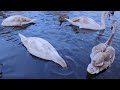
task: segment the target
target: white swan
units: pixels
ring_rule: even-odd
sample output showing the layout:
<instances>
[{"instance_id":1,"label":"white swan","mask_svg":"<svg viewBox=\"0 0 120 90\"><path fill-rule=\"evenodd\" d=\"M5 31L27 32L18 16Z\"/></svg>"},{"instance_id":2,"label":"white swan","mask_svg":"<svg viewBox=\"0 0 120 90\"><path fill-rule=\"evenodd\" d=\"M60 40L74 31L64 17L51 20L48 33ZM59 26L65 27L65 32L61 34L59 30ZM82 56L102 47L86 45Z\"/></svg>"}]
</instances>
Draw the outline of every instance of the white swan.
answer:
<instances>
[{"instance_id":1,"label":"white swan","mask_svg":"<svg viewBox=\"0 0 120 90\"><path fill-rule=\"evenodd\" d=\"M88 65L87 70L90 74L96 74L105 69L109 67L110 67L113 62L115 58L115 49L111 46L113 37L114 37L115 32L117 28L117 22L118 21L114 20L112 25L113 29L112 27L112 33L109 38L105 43L101 43L94 47L93 46L92 52L90 56L91 60L91 63Z\"/></svg>"},{"instance_id":2,"label":"white swan","mask_svg":"<svg viewBox=\"0 0 120 90\"><path fill-rule=\"evenodd\" d=\"M67 67L67 65L63 58L59 55L55 48L47 41L41 38L35 37L26 37L21 34L19 34L19 35L21 39L21 41L25 47L26 47L30 54L31 53L33 55L43 59L50 60L51 60L60 65L63 67Z\"/></svg>"},{"instance_id":3,"label":"white swan","mask_svg":"<svg viewBox=\"0 0 120 90\"><path fill-rule=\"evenodd\" d=\"M12 16L11 16L7 18L4 20L3 21L1 24L3 26L21 26L32 23L37 19L31 19L27 17L20 15L14 15Z\"/></svg>"},{"instance_id":4,"label":"white swan","mask_svg":"<svg viewBox=\"0 0 120 90\"><path fill-rule=\"evenodd\" d=\"M80 28L94 30L104 30L105 28L105 22L104 18L105 20L105 15L108 15L110 18L110 15L114 14L113 13L108 11L103 11L101 17L101 24L100 26L97 22L90 18L85 16L76 17L71 19L65 18L65 19L73 25L78 26ZM112 14L110 14L110 13L111 13Z\"/></svg>"}]
</instances>

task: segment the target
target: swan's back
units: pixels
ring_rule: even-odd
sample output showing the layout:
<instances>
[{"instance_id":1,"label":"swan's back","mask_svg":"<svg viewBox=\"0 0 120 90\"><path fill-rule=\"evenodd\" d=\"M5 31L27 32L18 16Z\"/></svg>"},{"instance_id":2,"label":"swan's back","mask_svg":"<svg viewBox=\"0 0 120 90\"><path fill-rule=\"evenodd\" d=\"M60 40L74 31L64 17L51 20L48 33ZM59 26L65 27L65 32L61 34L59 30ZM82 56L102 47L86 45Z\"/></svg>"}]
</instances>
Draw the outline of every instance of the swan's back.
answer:
<instances>
[{"instance_id":1,"label":"swan's back","mask_svg":"<svg viewBox=\"0 0 120 90\"><path fill-rule=\"evenodd\" d=\"M99 44L97 46L93 47L92 51L90 55L92 61L92 57L93 59L94 57L97 53L104 52L108 53L110 57L113 57L115 54L115 49L111 46L107 46L106 44L103 43ZM108 59L110 59L109 57Z\"/></svg>"},{"instance_id":2,"label":"swan's back","mask_svg":"<svg viewBox=\"0 0 120 90\"><path fill-rule=\"evenodd\" d=\"M98 45L93 47L92 50L91 54L90 55L91 58L93 58L97 53L105 51L105 50L107 46L103 43L102 43L98 44Z\"/></svg>"},{"instance_id":3,"label":"swan's back","mask_svg":"<svg viewBox=\"0 0 120 90\"><path fill-rule=\"evenodd\" d=\"M29 37L27 42L25 46L26 46L29 51L30 52L35 55L37 55L41 57L42 58L47 59L51 59L49 58L54 59L53 57L54 55L53 54L59 55L58 54L56 50L50 43L45 40L41 38L33 37Z\"/></svg>"},{"instance_id":4,"label":"swan's back","mask_svg":"<svg viewBox=\"0 0 120 90\"><path fill-rule=\"evenodd\" d=\"M47 41L41 38L35 37L29 37L27 38L20 34L19 35L21 38L21 40L24 45L31 54L38 57L46 60L50 60L54 61L54 62L59 64L63 67L67 67L67 65L64 60L58 53L54 47Z\"/></svg>"},{"instance_id":5,"label":"swan's back","mask_svg":"<svg viewBox=\"0 0 120 90\"><path fill-rule=\"evenodd\" d=\"M28 21L32 20L27 17L20 15L13 15L15 16L11 16L5 19L4 21L10 21L12 22L17 21L21 21L19 22L24 21Z\"/></svg>"},{"instance_id":6,"label":"swan's back","mask_svg":"<svg viewBox=\"0 0 120 90\"><path fill-rule=\"evenodd\" d=\"M3 26L20 26L26 24L34 22L33 21L33 20L27 17L20 15L15 15L11 16L7 18L4 20L3 21L1 24Z\"/></svg>"},{"instance_id":7,"label":"swan's back","mask_svg":"<svg viewBox=\"0 0 120 90\"><path fill-rule=\"evenodd\" d=\"M107 60L111 62L111 64L112 64L115 58L115 50L112 46L108 46L105 51L108 55L108 56Z\"/></svg>"},{"instance_id":8,"label":"swan's back","mask_svg":"<svg viewBox=\"0 0 120 90\"><path fill-rule=\"evenodd\" d=\"M91 57L91 63L88 65L87 70L89 73L93 74L97 73L96 74L105 69L109 67L110 67L113 62L115 58L115 49L111 46L107 46L105 50L105 51L100 50L102 51L100 52L98 52L94 54L95 55Z\"/></svg>"},{"instance_id":9,"label":"swan's back","mask_svg":"<svg viewBox=\"0 0 120 90\"><path fill-rule=\"evenodd\" d=\"M99 27L100 26L96 21L91 18L85 16L81 16L79 17L73 18L72 21L76 23L78 22L79 23L83 25L93 25Z\"/></svg>"}]
</instances>

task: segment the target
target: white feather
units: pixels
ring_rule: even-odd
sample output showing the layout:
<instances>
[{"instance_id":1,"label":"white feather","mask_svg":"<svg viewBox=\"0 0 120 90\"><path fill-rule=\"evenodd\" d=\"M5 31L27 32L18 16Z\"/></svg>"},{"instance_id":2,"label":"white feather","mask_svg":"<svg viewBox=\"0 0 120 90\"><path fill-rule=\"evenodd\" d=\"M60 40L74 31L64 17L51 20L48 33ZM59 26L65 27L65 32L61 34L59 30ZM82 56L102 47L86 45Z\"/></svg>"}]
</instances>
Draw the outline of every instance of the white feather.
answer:
<instances>
[{"instance_id":1,"label":"white feather","mask_svg":"<svg viewBox=\"0 0 120 90\"><path fill-rule=\"evenodd\" d=\"M27 17L20 15L14 15L12 16L11 16L7 18L4 20L3 21L1 24L3 26L22 26L26 24L35 23L33 22L37 19L31 19Z\"/></svg>"},{"instance_id":2,"label":"white feather","mask_svg":"<svg viewBox=\"0 0 120 90\"><path fill-rule=\"evenodd\" d=\"M19 34L19 35L21 39L21 41L25 47L26 47L30 54L31 53L33 55L43 59L50 60L51 60L60 65L63 67L67 67L67 65L63 58L59 55L55 48L47 41L41 38L35 37L27 37L27 38L21 34Z\"/></svg>"}]
</instances>

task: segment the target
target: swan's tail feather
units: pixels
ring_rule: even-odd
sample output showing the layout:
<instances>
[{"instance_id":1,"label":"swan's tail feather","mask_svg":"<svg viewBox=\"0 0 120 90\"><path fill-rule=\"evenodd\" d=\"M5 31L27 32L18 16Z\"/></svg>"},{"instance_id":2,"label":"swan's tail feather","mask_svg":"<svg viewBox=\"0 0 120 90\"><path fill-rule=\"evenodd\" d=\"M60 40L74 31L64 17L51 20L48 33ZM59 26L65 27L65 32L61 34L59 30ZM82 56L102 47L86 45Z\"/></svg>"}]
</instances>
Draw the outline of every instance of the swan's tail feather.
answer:
<instances>
[{"instance_id":1,"label":"swan's tail feather","mask_svg":"<svg viewBox=\"0 0 120 90\"><path fill-rule=\"evenodd\" d=\"M26 41L27 39L28 38L23 35L19 33L20 34L18 34L21 39L22 42Z\"/></svg>"},{"instance_id":2,"label":"swan's tail feather","mask_svg":"<svg viewBox=\"0 0 120 90\"><path fill-rule=\"evenodd\" d=\"M65 67L67 67L67 65L65 61L61 56L57 61L55 60L54 62L60 65L64 68Z\"/></svg>"},{"instance_id":3,"label":"swan's tail feather","mask_svg":"<svg viewBox=\"0 0 120 90\"><path fill-rule=\"evenodd\" d=\"M22 25L33 23L35 23L36 19L31 19L30 21L26 22L22 22Z\"/></svg>"},{"instance_id":4,"label":"swan's tail feather","mask_svg":"<svg viewBox=\"0 0 120 90\"><path fill-rule=\"evenodd\" d=\"M33 19L29 22L34 23L37 19L36 17L35 19Z\"/></svg>"}]
</instances>

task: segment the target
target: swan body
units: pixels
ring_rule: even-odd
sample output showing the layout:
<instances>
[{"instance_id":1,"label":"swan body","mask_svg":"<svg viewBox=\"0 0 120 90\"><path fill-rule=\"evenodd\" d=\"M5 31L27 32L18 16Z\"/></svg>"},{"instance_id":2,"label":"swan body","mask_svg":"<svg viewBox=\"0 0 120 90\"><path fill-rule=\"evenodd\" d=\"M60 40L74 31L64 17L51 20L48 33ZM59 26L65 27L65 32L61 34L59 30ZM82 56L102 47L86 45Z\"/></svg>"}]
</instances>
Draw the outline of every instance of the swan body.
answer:
<instances>
[{"instance_id":1,"label":"swan body","mask_svg":"<svg viewBox=\"0 0 120 90\"><path fill-rule=\"evenodd\" d=\"M111 65L113 62L115 58L115 49L111 46L113 37L114 37L114 34L117 28L117 22L115 19L113 22L113 26L112 33L109 38L105 43L101 43L96 46L94 46L90 55L91 61L92 62L88 65L87 70L90 74L96 74L100 72L105 69L106 69L111 66Z\"/></svg>"},{"instance_id":2,"label":"swan body","mask_svg":"<svg viewBox=\"0 0 120 90\"><path fill-rule=\"evenodd\" d=\"M27 17L19 15L14 15L12 16L11 16L7 18L4 20L3 21L1 24L3 26L22 26L27 24L34 23L34 21L37 19L31 19Z\"/></svg>"},{"instance_id":3,"label":"swan body","mask_svg":"<svg viewBox=\"0 0 120 90\"><path fill-rule=\"evenodd\" d=\"M91 55L90 54L91 59L91 63L88 65L87 70L90 74L96 74L100 72L105 69L106 69L111 66L111 65L113 62L115 58L115 50L112 46L108 46L103 43L103 47L100 49L93 49ZM99 47L100 43L98 46L95 47Z\"/></svg>"},{"instance_id":4,"label":"swan body","mask_svg":"<svg viewBox=\"0 0 120 90\"><path fill-rule=\"evenodd\" d=\"M88 17L84 16L79 16L81 17L77 17L72 19L65 19L68 21L73 25L78 26L80 28L93 29L98 30L96 29L100 28L100 25L98 24L92 19Z\"/></svg>"},{"instance_id":5,"label":"swan body","mask_svg":"<svg viewBox=\"0 0 120 90\"><path fill-rule=\"evenodd\" d=\"M26 37L21 34L19 34L19 35L21 39L21 41L25 47L26 47L29 52L30 53L35 56L43 59L50 60L51 60L60 65L63 67L67 67L67 65L63 58L59 55L55 48L47 41L41 38L35 37Z\"/></svg>"},{"instance_id":6,"label":"swan body","mask_svg":"<svg viewBox=\"0 0 120 90\"><path fill-rule=\"evenodd\" d=\"M101 25L99 25L96 21L91 18L84 16L77 17L70 19L64 18L73 25L78 26L80 28L84 29L97 30L104 30L105 28L105 23L104 18L105 20L105 15L109 15L108 14L110 15L110 12L108 11L103 11L101 17ZM111 13L112 13L112 12L111 11Z\"/></svg>"}]
</instances>

